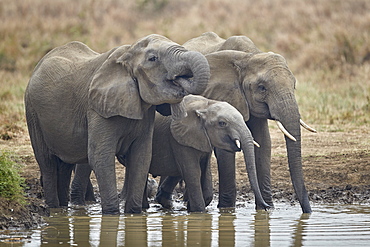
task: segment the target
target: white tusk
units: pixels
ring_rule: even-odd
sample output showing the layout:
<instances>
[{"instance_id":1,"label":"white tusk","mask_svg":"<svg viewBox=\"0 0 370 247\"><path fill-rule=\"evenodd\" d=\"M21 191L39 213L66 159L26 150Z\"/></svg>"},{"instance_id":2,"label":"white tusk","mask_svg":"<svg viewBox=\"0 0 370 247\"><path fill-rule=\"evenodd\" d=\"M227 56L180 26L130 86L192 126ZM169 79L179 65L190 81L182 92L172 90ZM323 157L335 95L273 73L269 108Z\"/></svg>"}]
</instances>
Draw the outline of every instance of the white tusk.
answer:
<instances>
[{"instance_id":1,"label":"white tusk","mask_svg":"<svg viewBox=\"0 0 370 247\"><path fill-rule=\"evenodd\" d=\"M297 141L296 140L284 127L282 123L276 120L277 125L278 127L284 134L286 136L293 141Z\"/></svg>"},{"instance_id":2,"label":"white tusk","mask_svg":"<svg viewBox=\"0 0 370 247\"><path fill-rule=\"evenodd\" d=\"M259 148L260 146L258 142L257 144L257 142L253 140L253 144Z\"/></svg>"},{"instance_id":3,"label":"white tusk","mask_svg":"<svg viewBox=\"0 0 370 247\"><path fill-rule=\"evenodd\" d=\"M241 148L240 141L239 140L235 140L235 142L236 146L240 149Z\"/></svg>"},{"instance_id":4,"label":"white tusk","mask_svg":"<svg viewBox=\"0 0 370 247\"><path fill-rule=\"evenodd\" d=\"M300 119L300 122L301 126L308 130L312 132L317 133L317 131L305 123L304 123L302 119Z\"/></svg>"}]
</instances>

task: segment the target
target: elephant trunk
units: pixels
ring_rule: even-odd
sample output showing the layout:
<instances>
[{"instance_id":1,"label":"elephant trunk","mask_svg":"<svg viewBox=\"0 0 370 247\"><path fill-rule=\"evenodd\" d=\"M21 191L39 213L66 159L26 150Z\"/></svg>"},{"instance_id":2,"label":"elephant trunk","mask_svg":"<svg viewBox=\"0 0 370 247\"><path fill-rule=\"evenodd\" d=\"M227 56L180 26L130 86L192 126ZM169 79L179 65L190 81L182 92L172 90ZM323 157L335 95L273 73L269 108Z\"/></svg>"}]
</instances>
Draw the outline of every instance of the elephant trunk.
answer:
<instances>
[{"instance_id":1,"label":"elephant trunk","mask_svg":"<svg viewBox=\"0 0 370 247\"><path fill-rule=\"evenodd\" d=\"M180 59L180 65L170 71L166 79L173 80L181 86L188 93L198 95L202 93L206 89L208 81L210 77L210 70L208 62L204 55L198 52L192 51L187 51L179 52L176 50L178 55L177 59Z\"/></svg>"},{"instance_id":2,"label":"elephant trunk","mask_svg":"<svg viewBox=\"0 0 370 247\"><path fill-rule=\"evenodd\" d=\"M287 123L287 121L282 120L282 122L290 133L295 137L296 141L294 141L285 136L290 174L294 189L300 203L303 213L311 213L312 211L310 205L307 191L304 182L301 153L301 140L300 125L299 118L294 120L290 119Z\"/></svg>"},{"instance_id":3,"label":"elephant trunk","mask_svg":"<svg viewBox=\"0 0 370 247\"><path fill-rule=\"evenodd\" d=\"M250 185L255 196L257 207L258 208L262 208L266 209L270 207L264 200L261 193L258 183L256 167L255 158L254 147L253 138L250 132L246 126L243 129L245 128L247 133L246 135L241 135L243 136L240 141L242 150L244 155L244 158L248 174L249 182L250 180Z\"/></svg>"},{"instance_id":4,"label":"elephant trunk","mask_svg":"<svg viewBox=\"0 0 370 247\"><path fill-rule=\"evenodd\" d=\"M300 203L303 213L310 213L312 212L309 201L308 194L305 186L302 166L301 147L301 137L300 120L300 116L297 103L293 95L280 102L286 102L285 106L281 106L278 110L276 108L276 114L272 116L274 119L280 121L284 127L294 138L292 139L287 136L285 136L287 152L289 167L290 174L293 186L297 197ZM273 112L273 109L270 110Z\"/></svg>"}]
</instances>

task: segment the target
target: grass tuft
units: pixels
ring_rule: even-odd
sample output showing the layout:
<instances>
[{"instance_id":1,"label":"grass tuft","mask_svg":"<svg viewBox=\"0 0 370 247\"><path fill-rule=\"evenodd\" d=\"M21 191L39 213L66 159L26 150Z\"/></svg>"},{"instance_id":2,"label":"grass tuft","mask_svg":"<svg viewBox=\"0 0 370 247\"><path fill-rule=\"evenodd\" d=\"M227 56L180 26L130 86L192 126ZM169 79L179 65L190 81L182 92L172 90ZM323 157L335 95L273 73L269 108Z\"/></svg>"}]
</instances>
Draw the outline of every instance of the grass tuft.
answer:
<instances>
[{"instance_id":1,"label":"grass tuft","mask_svg":"<svg viewBox=\"0 0 370 247\"><path fill-rule=\"evenodd\" d=\"M17 203L22 205L26 203L24 195L25 180L19 174L20 170L20 166L14 161L9 153L3 152L0 151L0 198L3 200L10 201L13 203Z\"/></svg>"}]
</instances>

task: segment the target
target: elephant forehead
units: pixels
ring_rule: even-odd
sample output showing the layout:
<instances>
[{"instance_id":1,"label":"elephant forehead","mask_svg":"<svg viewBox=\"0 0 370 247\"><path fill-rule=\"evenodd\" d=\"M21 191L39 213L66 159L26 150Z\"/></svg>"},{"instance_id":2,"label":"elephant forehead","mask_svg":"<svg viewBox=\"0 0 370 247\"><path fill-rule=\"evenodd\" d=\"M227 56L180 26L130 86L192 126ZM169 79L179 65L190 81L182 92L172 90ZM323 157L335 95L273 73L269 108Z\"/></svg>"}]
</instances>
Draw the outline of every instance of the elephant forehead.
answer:
<instances>
[{"instance_id":1,"label":"elephant forehead","mask_svg":"<svg viewBox=\"0 0 370 247\"><path fill-rule=\"evenodd\" d=\"M296 79L295 78L291 71L287 67L283 66L275 66L266 71L262 76L265 81L270 81L279 84L285 84L285 85L294 87Z\"/></svg>"},{"instance_id":2,"label":"elephant forehead","mask_svg":"<svg viewBox=\"0 0 370 247\"><path fill-rule=\"evenodd\" d=\"M235 118L239 118L242 119L242 116L240 112L234 107L228 103L226 102L217 102L217 103L210 105L208 109L215 116L221 116L227 118L231 118L231 117Z\"/></svg>"}]
</instances>

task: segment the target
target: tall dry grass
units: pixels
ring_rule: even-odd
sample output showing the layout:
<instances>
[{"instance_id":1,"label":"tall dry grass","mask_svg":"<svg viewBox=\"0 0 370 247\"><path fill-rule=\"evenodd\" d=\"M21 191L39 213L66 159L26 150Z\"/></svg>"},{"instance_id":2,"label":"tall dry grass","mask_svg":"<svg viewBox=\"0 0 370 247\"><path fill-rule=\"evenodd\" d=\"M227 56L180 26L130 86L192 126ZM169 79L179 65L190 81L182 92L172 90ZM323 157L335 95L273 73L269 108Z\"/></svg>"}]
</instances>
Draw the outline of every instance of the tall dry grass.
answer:
<instances>
[{"instance_id":1,"label":"tall dry grass","mask_svg":"<svg viewBox=\"0 0 370 247\"><path fill-rule=\"evenodd\" d=\"M101 52L122 44L129 44L146 35L156 33L164 35L180 44L207 31L213 31L224 37L235 35L247 35L262 51L272 51L282 54L287 60L298 80L297 97L303 117L308 118L310 123L323 124L347 123L357 125L368 124L370 120L370 2L366 0L330 0L326 1L314 0L299 1L295 0L227 0L82 0L78 1L66 0L25 0L21 1L1 0L0 8L0 138L7 139L25 128L23 96L26 85L34 67L40 58L51 49L72 40L79 40L86 43L95 50Z\"/></svg>"}]
</instances>

